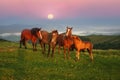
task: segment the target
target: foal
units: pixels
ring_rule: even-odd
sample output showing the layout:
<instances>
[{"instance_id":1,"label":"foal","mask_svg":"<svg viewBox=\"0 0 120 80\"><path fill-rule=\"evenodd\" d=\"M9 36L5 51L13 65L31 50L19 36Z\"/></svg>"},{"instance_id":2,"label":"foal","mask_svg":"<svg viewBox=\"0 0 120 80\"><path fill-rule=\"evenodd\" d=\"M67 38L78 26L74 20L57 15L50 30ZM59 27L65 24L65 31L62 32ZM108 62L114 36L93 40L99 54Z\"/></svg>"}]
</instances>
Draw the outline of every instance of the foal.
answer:
<instances>
[{"instance_id":1,"label":"foal","mask_svg":"<svg viewBox=\"0 0 120 80\"><path fill-rule=\"evenodd\" d=\"M92 62L93 60L93 56L92 51L93 47L92 43L86 41L82 41L78 36L73 36L73 39L74 45L76 49L76 56L77 60L81 59L79 58L80 52L82 50L88 49L86 50L90 53L89 54Z\"/></svg>"}]
</instances>

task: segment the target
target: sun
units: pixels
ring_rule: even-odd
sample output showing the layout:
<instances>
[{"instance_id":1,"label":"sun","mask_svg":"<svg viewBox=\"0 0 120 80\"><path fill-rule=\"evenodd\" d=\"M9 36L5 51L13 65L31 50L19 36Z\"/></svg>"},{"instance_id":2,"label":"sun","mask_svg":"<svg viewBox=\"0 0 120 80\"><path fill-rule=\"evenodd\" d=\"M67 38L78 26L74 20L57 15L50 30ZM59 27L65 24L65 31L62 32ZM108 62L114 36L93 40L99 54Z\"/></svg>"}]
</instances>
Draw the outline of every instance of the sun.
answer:
<instances>
[{"instance_id":1,"label":"sun","mask_svg":"<svg viewBox=\"0 0 120 80\"><path fill-rule=\"evenodd\" d=\"M50 20L54 18L54 15L52 14L48 14L48 19L50 19Z\"/></svg>"}]
</instances>

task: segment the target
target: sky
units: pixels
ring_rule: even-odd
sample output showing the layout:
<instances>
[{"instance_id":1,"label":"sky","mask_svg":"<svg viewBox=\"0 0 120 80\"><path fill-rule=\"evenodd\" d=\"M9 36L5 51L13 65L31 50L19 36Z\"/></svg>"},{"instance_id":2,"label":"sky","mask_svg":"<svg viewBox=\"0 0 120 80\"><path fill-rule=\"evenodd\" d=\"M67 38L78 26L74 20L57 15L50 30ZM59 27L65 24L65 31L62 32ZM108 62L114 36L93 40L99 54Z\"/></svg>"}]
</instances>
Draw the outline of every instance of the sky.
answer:
<instances>
[{"instance_id":1,"label":"sky","mask_svg":"<svg viewBox=\"0 0 120 80\"><path fill-rule=\"evenodd\" d=\"M55 26L52 28L58 28L57 26L61 27L72 26L75 31L79 33L109 33L113 32L114 33L118 33L120 30L120 0L0 0L0 25L8 25L17 24L36 25L36 24L45 26L47 25L48 27ZM51 14L55 17L52 19L48 19L48 14ZM66 30L62 28L62 29L60 28L60 30Z\"/></svg>"}]
</instances>

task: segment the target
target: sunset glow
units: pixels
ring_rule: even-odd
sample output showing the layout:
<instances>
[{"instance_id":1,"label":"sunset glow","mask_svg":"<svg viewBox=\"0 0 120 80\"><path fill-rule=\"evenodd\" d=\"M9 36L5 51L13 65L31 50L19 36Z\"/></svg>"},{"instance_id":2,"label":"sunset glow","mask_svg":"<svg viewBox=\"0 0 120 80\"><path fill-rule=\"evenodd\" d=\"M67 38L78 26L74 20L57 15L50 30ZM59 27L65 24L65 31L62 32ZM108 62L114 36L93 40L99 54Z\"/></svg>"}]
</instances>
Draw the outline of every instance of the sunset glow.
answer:
<instances>
[{"instance_id":1,"label":"sunset glow","mask_svg":"<svg viewBox=\"0 0 120 80\"><path fill-rule=\"evenodd\" d=\"M74 27L73 30L79 33L81 32L88 33L93 33L93 34L97 32L102 33L111 33L109 32L115 33L119 33L120 29L120 0L0 0L0 28L0 33L6 32L10 31L11 32L16 31L13 29L18 29L17 31L21 30L19 28L24 29L20 25L24 26L25 28L27 27L34 26L43 27L47 29L47 30L52 29L60 29L57 31L59 31L63 32L65 27L68 26ZM5 27L3 26L9 25L11 26ZM13 28L11 28L11 27L16 26ZM19 27L17 28L16 27L17 25ZM26 24L25 26L22 24ZM102 30L101 28L102 26ZM11 31L9 30L11 29Z\"/></svg>"},{"instance_id":2,"label":"sunset glow","mask_svg":"<svg viewBox=\"0 0 120 80\"><path fill-rule=\"evenodd\" d=\"M48 14L48 19L53 19L54 17L54 15L52 14Z\"/></svg>"},{"instance_id":3,"label":"sunset glow","mask_svg":"<svg viewBox=\"0 0 120 80\"><path fill-rule=\"evenodd\" d=\"M120 16L120 9L119 11L120 5L120 0L51 0L53 1L49 0L0 0L0 17L5 16L10 16L27 17L42 18L46 18L46 15L48 15L48 13L52 13L55 14L57 19L69 18L84 17L116 17Z\"/></svg>"}]
</instances>

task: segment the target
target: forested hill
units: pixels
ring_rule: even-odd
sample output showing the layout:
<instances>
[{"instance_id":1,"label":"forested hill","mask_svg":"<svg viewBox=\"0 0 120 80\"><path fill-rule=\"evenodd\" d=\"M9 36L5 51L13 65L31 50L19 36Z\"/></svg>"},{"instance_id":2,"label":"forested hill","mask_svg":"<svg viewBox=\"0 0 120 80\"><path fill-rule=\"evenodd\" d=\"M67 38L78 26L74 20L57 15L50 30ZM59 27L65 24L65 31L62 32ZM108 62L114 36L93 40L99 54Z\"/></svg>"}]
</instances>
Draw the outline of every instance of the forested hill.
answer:
<instances>
[{"instance_id":1,"label":"forested hill","mask_svg":"<svg viewBox=\"0 0 120 80\"><path fill-rule=\"evenodd\" d=\"M94 45L94 49L120 49L120 35L90 35L88 36L80 36L81 39L85 41L91 41Z\"/></svg>"}]
</instances>

